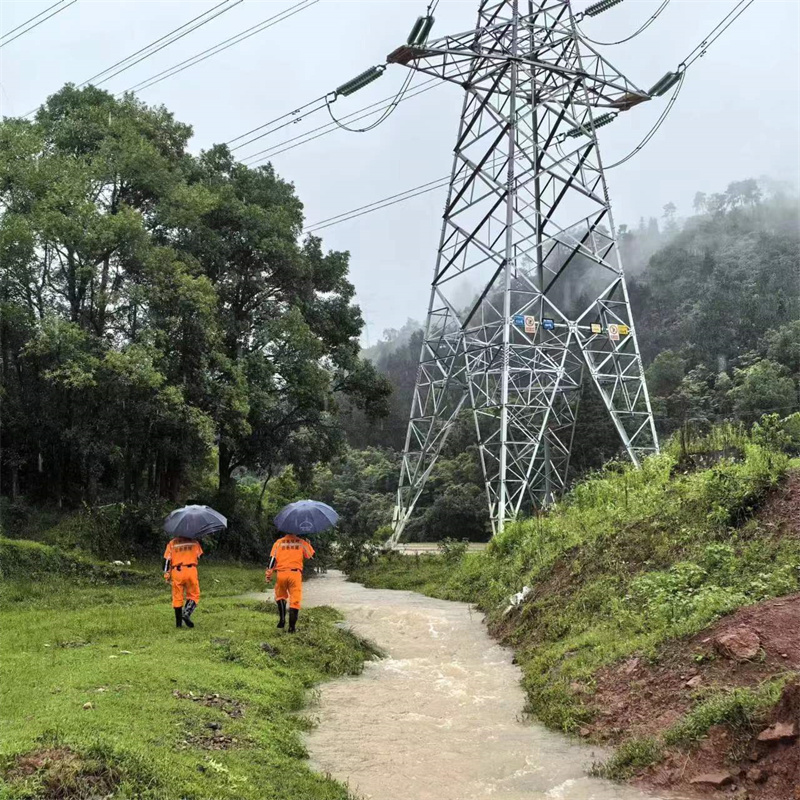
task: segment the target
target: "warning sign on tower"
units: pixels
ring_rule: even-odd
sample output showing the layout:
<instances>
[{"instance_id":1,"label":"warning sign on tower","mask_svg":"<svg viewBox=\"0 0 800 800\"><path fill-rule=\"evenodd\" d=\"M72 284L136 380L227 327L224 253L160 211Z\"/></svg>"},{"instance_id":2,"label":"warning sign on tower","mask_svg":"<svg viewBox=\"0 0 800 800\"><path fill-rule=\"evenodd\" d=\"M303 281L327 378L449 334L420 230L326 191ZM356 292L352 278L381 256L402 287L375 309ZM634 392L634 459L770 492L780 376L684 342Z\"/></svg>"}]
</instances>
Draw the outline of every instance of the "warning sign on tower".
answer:
<instances>
[{"instance_id":1,"label":"warning sign on tower","mask_svg":"<svg viewBox=\"0 0 800 800\"><path fill-rule=\"evenodd\" d=\"M538 324L537 319L533 316L524 316L524 329L525 333L535 334L537 332Z\"/></svg>"},{"instance_id":2,"label":"warning sign on tower","mask_svg":"<svg viewBox=\"0 0 800 800\"><path fill-rule=\"evenodd\" d=\"M618 324L608 324L608 333L610 340L614 341L618 341L620 338L620 330Z\"/></svg>"}]
</instances>

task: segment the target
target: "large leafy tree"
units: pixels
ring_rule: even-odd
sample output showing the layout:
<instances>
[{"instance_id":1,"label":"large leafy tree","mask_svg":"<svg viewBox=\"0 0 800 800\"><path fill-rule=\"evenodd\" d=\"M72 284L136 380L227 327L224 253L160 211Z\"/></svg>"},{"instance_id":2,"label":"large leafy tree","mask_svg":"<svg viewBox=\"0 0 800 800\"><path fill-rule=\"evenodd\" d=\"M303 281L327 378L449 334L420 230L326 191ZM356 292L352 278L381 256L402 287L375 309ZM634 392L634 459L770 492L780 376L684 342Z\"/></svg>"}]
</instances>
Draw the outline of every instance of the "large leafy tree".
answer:
<instances>
[{"instance_id":1,"label":"large leafy tree","mask_svg":"<svg viewBox=\"0 0 800 800\"><path fill-rule=\"evenodd\" d=\"M203 153L188 170L186 191L190 199L177 209L166 209L159 229L162 240L191 257L216 290L221 344L215 379L214 414L219 430L219 484L224 503L233 503L233 476L240 467L260 472L268 479L277 469L290 463L300 477L308 476L314 464L333 455L343 442L335 414L336 394L342 392L372 416L383 412L389 390L387 382L360 358L357 338L364 323L359 310L352 302L354 290L347 278L348 253L323 251L320 240L310 236L301 242L302 206L291 185L278 177L271 166L252 169L236 162L224 145Z\"/></svg>"},{"instance_id":2,"label":"large leafy tree","mask_svg":"<svg viewBox=\"0 0 800 800\"><path fill-rule=\"evenodd\" d=\"M138 493L145 473L152 489L174 465L209 444L209 421L200 410L187 404L182 385L170 385L162 369L167 358L149 310L149 304L175 307L193 279L172 253L161 252L152 239L154 209L181 184L184 149L191 131L163 109L150 109L131 98L120 101L92 87L82 90L69 86L49 99L32 121L7 120L0 129L0 235L3 377L5 450L3 466L11 471L13 492L19 491L21 471L26 490L53 493L60 499L78 489L88 500L95 500L101 476L113 481L127 498ZM190 317L202 320L203 286L195 287ZM164 272L176 279L165 282Z\"/></svg>"},{"instance_id":3,"label":"large leafy tree","mask_svg":"<svg viewBox=\"0 0 800 800\"><path fill-rule=\"evenodd\" d=\"M363 323L347 278L348 254L324 252L318 238L301 239L302 206L293 189L269 167L253 170L237 165L223 146L194 158L185 149L192 131L163 108L149 108L130 96L120 100L98 89L66 87L48 100L32 121L7 119L0 127L0 353L2 357L2 470L12 490L94 501L102 491L134 500L146 491L178 499L192 466L206 460L214 443L218 444L220 488L229 495L237 466L269 474L293 463L301 476L341 445L335 398L342 393L371 414L382 412L388 387L359 356L357 339Z\"/></svg>"}]
</instances>

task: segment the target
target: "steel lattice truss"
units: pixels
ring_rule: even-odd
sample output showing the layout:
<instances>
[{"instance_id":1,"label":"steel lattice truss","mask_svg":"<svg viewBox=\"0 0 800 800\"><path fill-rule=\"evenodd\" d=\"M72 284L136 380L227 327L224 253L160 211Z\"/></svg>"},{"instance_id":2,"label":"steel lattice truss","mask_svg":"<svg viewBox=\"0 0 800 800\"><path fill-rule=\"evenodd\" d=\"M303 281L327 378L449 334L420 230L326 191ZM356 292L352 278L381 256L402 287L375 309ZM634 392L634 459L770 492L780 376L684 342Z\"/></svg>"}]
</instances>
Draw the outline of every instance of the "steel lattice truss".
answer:
<instances>
[{"instance_id":1,"label":"steel lattice truss","mask_svg":"<svg viewBox=\"0 0 800 800\"><path fill-rule=\"evenodd\" d=\"M658 447L595 133L598 114L614 113L649 99L580 38L567 0L483 0L476 30L396 50L388 60L463 86L465 94L402 467L393 541L397 541L460 410L467 403L473 411L494 531L530 507L547 505L565 486L581 384L587 374L596 385L633 462Z\"/></svg>"}]
</instances>

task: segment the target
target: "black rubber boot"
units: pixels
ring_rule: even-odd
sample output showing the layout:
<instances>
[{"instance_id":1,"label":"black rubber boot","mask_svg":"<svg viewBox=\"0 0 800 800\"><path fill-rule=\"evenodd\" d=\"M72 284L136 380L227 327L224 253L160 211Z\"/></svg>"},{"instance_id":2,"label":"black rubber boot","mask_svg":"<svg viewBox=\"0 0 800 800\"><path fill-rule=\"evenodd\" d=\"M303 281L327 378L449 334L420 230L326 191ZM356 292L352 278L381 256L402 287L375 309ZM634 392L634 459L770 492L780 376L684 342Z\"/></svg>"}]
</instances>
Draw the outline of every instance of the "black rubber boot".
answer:
<instances>
[{"instance_id":1,"label":"black rubber boot","mask_svg":"<svg viewBox=\"0 0 800 800\"><path fill-rule=\"evenodd\" d=\"M187 627L192 628L194 627L194 623L192 622L190 618L197 605L195 601L191 600L187 600L183 609L183 620Z\"/></svg>"},{"instance_id":2,"label":"black rubber boot","mask_svg":"<svg viewBox=\"0 0 800 800\"><path fill-rule=\"evenodd\" d=\"M287 602L285 599L276 601L278 609L279 617L279 621L277 625L277 628L281 629L285 627L286 617L286 608Z\"/></svg>"},{"instance_id":3,"label":"black rubber boot","mask_svg":"<svg viewBox=\"0 0 800 800\"><path fill-rule=\"evenodd\" d=\"M183 622L182 613L182 607L174 607L176 628L182 627L182 620Z\"/></svg>"},{"instance_id":4,"label":"black rubber boot","mask_svg":"<svg viewBox=\"0 0 800 800\"><path fill-rule=\"evenodd\" d=\"M298 620L299 610L297 609L289 609L289 622L288 633L295 633L297 618Z\"/></svg>"}]
</instances>

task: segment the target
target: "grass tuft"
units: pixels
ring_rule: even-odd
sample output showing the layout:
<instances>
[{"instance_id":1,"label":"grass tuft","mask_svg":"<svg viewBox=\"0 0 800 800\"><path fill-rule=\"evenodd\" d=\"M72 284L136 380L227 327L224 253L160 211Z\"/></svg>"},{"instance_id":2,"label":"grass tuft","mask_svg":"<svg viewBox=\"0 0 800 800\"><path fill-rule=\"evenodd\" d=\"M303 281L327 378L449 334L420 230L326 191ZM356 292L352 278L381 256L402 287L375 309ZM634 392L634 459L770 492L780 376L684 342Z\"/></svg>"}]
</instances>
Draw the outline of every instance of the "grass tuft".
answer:
<instances>
[{"instance_id":1,"label":"grass tuft","mask_svg":"<svg viewBox=\"0 0 800 800\"><path fill-rule=\"evenodd\" d=\"M657 739L650 737L644 737L629 740L621 745L616 751L613 756L604 762L600 762L593 765L591 772L593 776L619 781L627 780L640 771L658 762L663 756L663 746Z\"/></svg>"}]
</instances>

